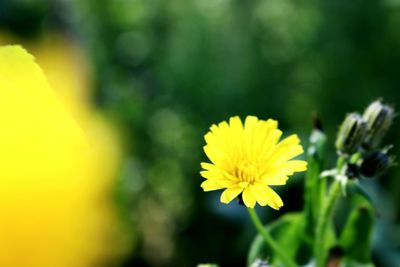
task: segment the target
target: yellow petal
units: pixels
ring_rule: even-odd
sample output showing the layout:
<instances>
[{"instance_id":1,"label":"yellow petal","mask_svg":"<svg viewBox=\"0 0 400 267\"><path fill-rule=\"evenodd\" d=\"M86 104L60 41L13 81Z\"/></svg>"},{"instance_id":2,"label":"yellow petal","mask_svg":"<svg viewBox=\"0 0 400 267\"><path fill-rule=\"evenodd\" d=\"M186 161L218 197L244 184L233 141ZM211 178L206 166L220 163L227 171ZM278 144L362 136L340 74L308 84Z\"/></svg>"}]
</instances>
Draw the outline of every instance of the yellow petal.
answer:
<instances>
[{"instance_id":1,"label":"yellow petal","mask_svg":"<svg viewBox=\"0 0 400 267\"><path fill-rule=\"evenodd\" d=\"M258 118L254 116L247 116L245 120L244 128L243 143L243 154L244 152L246 157L254 157L257 149L259 149L260 148L256 146L255 147L254 142L258 139L254 136L257 135Z\"/></svg>"},{"instance_id":2,"label":"yellow petal","mask_svg":"<svg viewBox=\"0 0 400 267\"><path fill-rule=\"evenodd\" d=\"M286 162L284 167L290 169L294 172L301 172L307 170L307 163L306 161L298 160L293 160Z\"/></svg>"},{"instance_id":3,"label":"yellow petal","mask_svg":"<svg viewBox=\"0 0 400 267\"><path fill-rule=\"evenodd\" d=\"M283 206L283 202L279 195L272 189L269 187L267 187L263 190L265 190L265 193L268 200L267 204L274 209L278 210Z\"/></svg>"},{"instance_id":4,"label":"yellow petal","mask_svg":"<svg viewBox=\"0 0 400 267\"><path fill-rule=\"evenodd\" d=\"M269 170L262 175L262 177L261 181L265 181L274 179L278 179L289 176L297 172L305 171L307 168L307 163L306 161L298 160L292 160L290 161L278 163L275 165L273 165L272 169ZM270 184L273 185L275 184Z\"/></svg>"},{"instance_id":5,"label":"yellow petal","mask_svg":"<svg viewBox=\"0 0 400 267\"><path fill-rule=\"evenodd\" d=\"M206 170L207 171L202 171L201 174L204 178L217 179L226 179L234 181L237 181L237 179L230 174L225 170L222 169L215 165L208 163L201 163L202 168Z\"/></svg>"},{"instance_id":6,"label":"yellow petal","mask_svg":"<svg viewBox=\"0 0 400 267\"><path fill-rule=\"evenodd\" d=\"M220 201L223 203L227 204L230 202L240 194L243 190L244 189L239 186L235 186L225 189L221 195Z\"/></svg>"},{"instance_id":7,"label":"yellow petal","mask_svg":"<svg viewBox=\"0 0 400 267\"><path fill-rule=\"evenodd\" d=\"M224 154L221 150L214 146L213 146L208 145L204 146L204 151L209 159L210 159L210 161L216 165L223 165L224 158Z\"/></svg>"},{"instance_id":8,"label":"yellow petal","mask_svg":"<svg viewBox=\"0 0 400 267\"><path fill-rule=\"evenodd\" d=\"M264 189L268 186L258 183L254 185L252 189L255 196L256 200L261 206L265 206L267 205L269 201L268 196L267 197Z\"/></svg>"},{"instance_id":9,"label":"yellow petal","mask_svg":"<svg viewBox=\"0 0 400 267\"><path fill-rule=\"evenodd\" d=\"M258 203L262 206L268 205L269 206L277 210L284 205L281 199L277 193L272 189L268 186L259 183L255 185L253 187L253 192Z\"/></svg>"},{"instance_id":10,"label":"yellow petal","mask_svg":"<svg viewBox=\"0 0 400 267\"><path fill-rule=\"evenodd\" d=\"M201 185L204 191L210 191L222 189L227 187L224 186L221 186L217 181L213 180L205 180Z\"/></svg>"},{"instance_id":11,"label":"yellow petal","mask_svg":"<svg viewBox=\"0 0 400 267\"><path fill-rule=\"evenodd\" d=\"M237 132L242 132L243 130L243 126L241 121L239 117L237 116L233 116L235 117L231 117L229 121L229 124L232 130L232 131Z\"/></svg>"},{"instance_id":12,"label":"yellow petal","mask_svg":"<svg viewBox=\"0 0 400 267\"><path fill-rule=\"evenodd\" d=\"M265 185L285 185L287 183L288 177L283 175L280 175L276 176L268 177L264 178L260 181L259 182Z\"/></svg>"},{"instance_id":13,"label":"yellow petal","mask_svg":"<svg viewBox=\"0 0 400 267\"><path fill-rule=\"evenodd\" d=\"M250 185L246 188L245 188L242 195L244 204L248 207L253 209L256 203L256 197L252 188L254 186Z\"/></svg>"},{"instance_id":14,"label":"yellow petal","mask_svg":"<svg viewBox=\"0 0 400 267\"><path fill-rule=\"evenodd\" d=\"M273 152L268 160L269 165L270 164L274 164L283 162L291 159L296 156L301 154L304 152L302 147L303 146L299 145L300 140L297 135L292 135L279 142L275 148L274 152Z\"/></svg>"},{"instance_id":15,"label":"yellow petal","mask_svg":"<svg viewBox=\"0 0 400 267\"><path fill-rule=\"evenodd\" d=\"M200 172L201 176L207 179L212 180L213 180L216 185L217 183L219 187L223 188L227 188L232 186L236 184L237 183L237 179L225 171L220 169L216 166L211 164L205 163L200 164L207 169ZM217 186L213 186L213 188L215 187ZM211 190L215 190L217 189L213 189Z\"/></svg>"},{"instance_id":16,"label":"yellow petal","mask_svg":"<svg viewBox=\"0 0 400 267\"><path fill-rule=\"evenodd\" d=\"M283 132L278 129L277 128L277 122L273 120L269 119L265 124L265 136L262 140L258 145L260 148L260 153L259 151L260 158L268 159L274 151L275 148L280 138Z\"/></svg>"},{"instance_id":17,"label":"yellow petal","mask_svg":"<svg viewBox=\"0 0 400 267\"><path fill-rule=\"evenodd\" d=\"M227 188L232 186L236 184L237 183L236 181L227 179L222 176L216 175L212 172L208 171L201 171L200 173L202 177L206 178L208 180L213 181L213 183L217 184L222 188ZM215 190L217 189L212 189Z\"/></svg>"}]
</instances>

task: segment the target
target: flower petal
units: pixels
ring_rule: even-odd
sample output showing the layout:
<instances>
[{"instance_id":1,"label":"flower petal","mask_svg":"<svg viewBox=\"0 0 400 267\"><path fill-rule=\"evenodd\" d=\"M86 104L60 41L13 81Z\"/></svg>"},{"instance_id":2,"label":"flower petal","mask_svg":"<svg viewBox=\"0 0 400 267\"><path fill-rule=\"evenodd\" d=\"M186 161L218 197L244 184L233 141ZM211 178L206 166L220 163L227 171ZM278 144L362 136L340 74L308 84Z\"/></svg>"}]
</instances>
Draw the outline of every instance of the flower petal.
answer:
<instances>
[{"instance_id":1,"label":"flower petal","mask_svg":"<svg viewBox=\"0 0 400 267\"><path fill-rule=\"evenodd\" d=\"M219 178L213 178L215 177L212 172L208 171L204 171L200 172L201 176L207 179L208 180L213 181L213 183L217 184L222 187L218 189L224 188L228 188L238 183L237 182L237 181L230 180L223 177ZM214 190L216 190L215 188Z\"/></svg>"},{"instance_id":2,"label":"flower petal","mask_svg":"<svg viewBox=\"0 0 400 267\"><path fill-rule=\"evenodd\" d=\"M202 167L207 169L200 172L200 175L205 178L214 182L212 182L207 183L203 182L206 187L202 186L205 191L215 190L224 188L228 188L236 184L237 183L237 179L225 171L220 169L216 166L208 163L201 163ZM216 188L214 189L209 189L211 188ZM210 186L206 185L210 184Z\"/></svg>"},{"instance_id":3,"label":"flower petal","mask_svg":"<svg viewBox=\"0 0 400 267\"><path fill-rule=\"evenodd\" d=\"M202 168L203 168L207 171L202 171L201 174L204 178L217 179L224 179L231 180L236 182L238 180L237 179L226 171L222 169L215 165L208 163L201 163ZM211 174L206 174L206 173L210 173Z\"/></svg>"},{"instance_id":4,"label":"flower petal","mask_svg":"<svg viewBox=\"0 0 400 267\"><path fill-rule=\"evenodd\" d=\"M273 176L264 178L260 181L258 181L264 185L285 185L288 179L288 177L284 175L276 175L278 176Z\"/></svg>"},{"instance_id":5,"label":"flower petal","mask_svg":"<svg viewBox=\"0 0 400 267\"><path fill-rule=\"evenodd\" d=\"M201 167L206 170L211 170L215 168L215 165L214 165L210 163L205 162L201 162Z\"/></svg>"},{"instance_id":6,"label":"flower petal","mask_svg":"<svg viewBox=\"0 0 400 267\"><path fill-rule=\"evenodd\" d=\"M267 182L266 181L270 180L280 180L284 179L287 180L287 176L293 175L295 172L299 172L304 171L307 169L307 163L306 161L298 160L293 160L281 163L280 163L276 165L262 175L263 178L259 180ZM269 185L279 185L281 184L276 184L272 183Z\"/></svg>"},{"instance_id":7,"label":"flower petal","mask_svg":"<svg viewBox=\"0 0 400 267\"><path fill-rule=\"evenodd\" d=\"M306 171L307 169L307 162L302 160L292 160L285 163L285 168L292 169L293 172L299 172Z\"/></svg>"},{"instance_id":8,"label":"flower petal","mask_svg":"<svg viewBox=\"0 0 400 267\"><path fill-rule=\"evenodd\" d=\"M289 160L303 153L304 152L303 147L299 144L300 140L297 135L294 134L286 138L277 144L274 151L268 160L268 164L281 163L285 161Z\"/></svg>"},{"instance_id":9,"label":"flower petal","mask_svg":"<svg viewBox=\"0 0 400 267\"><path fill-rule=\"evenodd\" d=\"M260 150L260 157L265 158L267 159L274 151L274 149L282 134L282 130L281 132L277 127L278 123L274 120L270 119L265 122L262 122L262 132L264 132L264 136L260 136L260 142L258 146L259 146Z\"/></svg>"},{"instance_id":10,"label":"flower petal","mask_svg":"<svg viewBox=\"0 0 400 267\"><path fill-rule=\"evenodd\" d=\"M257 117L253 116L247 116L245 120L244 128L243 143L243 152L246 157L248 157L253 158L256 154L259 149L259 148L255 143L258 139L256 135L259 133L259 122Z\"/></svg>"},{"instance_id":11,"label":"flower petal","mask_svg":"<svg viewBox=\"0 0 400 267\"><path fill-rule=\"evenodd\" d=\"M253 209L256 203L256 197L253 189L253 185L249 185L249 186L245 188L242 195L244 204L248 207Z\"/></svg>"},{"instance_id":12,"label":"flower petal","mask_svg":"<svg viewBox=\"0 0 400 267\"><path fill-rule=\"evenodd\" d=\"M283 206L283 202L282 200L276 192L268 186L266 186L262 184L257 184L253 186L253 191L258 203L262 206L268 205L274 209L278 210Z\"/></svg>"},{"instance_id":13,"label":"flower petal","mask_svg":"<svg viewBox=\"0 0 400 267\"><path fill-rule=\"evenodd\" d=\"M264 185L258 183L253 186L253 191L256 199L258 203L262 206L266 206L268 203L268 198L264 190L267 186L268 185Z\"/></svg>"},{"instance_id":14,"label":"flower petal","mask_svg":"<svg viewBox=\"0 0 400 267\"><path fill-rule=\"evenodd\" d=\"M278 210L284 205L282 200L278 194L272 189L270 187L266 187L265 192L266 190L266 195L268 198L268 202L267 204L274 209Z\"/></svg>"},{"instance_id":15,"label":"flower petal","mask_svg":"<svg viewBox=\"0 0 400 267\"><path fill-rule=\"evenodd\" d=\"M237 116L235 116L230 118L229 123L231 129L236 132L242 132L243 130L243 125L239 117Z\"/></svg>"},{"instance_id":16,"label":"flower petal","mask_svg":"<svg viewBox=\"0 0 400 267\"><path fill-rule=\"evenodd\" d=\"M204 191L212 191L222 189L227 187L223 186L219 183L217 181L208 179L209 180L205 180L201 185Z\"/></svg>"},{"instance_id":17,"label":"flower petal","mask_svg":"<svg viewBox=\"0 0 400 267\"><path fill-rule=\"evenodd\" d=\"M235 198L241 193L242 193L243 190L244 189L239 186L235 186L228 188L224 190L224 191L221 195L220 200L221 202L227 204L233 200Z\"/></svg>"}]
</instances>

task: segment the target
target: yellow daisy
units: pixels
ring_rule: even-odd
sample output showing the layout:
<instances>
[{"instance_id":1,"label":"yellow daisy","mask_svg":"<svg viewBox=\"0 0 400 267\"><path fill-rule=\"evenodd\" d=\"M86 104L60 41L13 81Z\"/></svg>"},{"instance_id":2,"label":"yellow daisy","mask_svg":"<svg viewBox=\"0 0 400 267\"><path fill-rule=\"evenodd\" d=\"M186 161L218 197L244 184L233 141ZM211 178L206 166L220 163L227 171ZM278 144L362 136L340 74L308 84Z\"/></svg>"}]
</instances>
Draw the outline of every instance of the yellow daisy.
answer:
<instances>
[{"instance_id":1,"label":"yellow daisy","mask_svg":"<svg viewBox=\"0 0 400 267\"><path fill-rule=\"evenodd\" d=\"M206 145L204 151L212 163L201 163L202 170L200 174L207 179L201 185L204 191L224 189L220 199L222 203L228 203L241 194L245 205L253 209L257 201L262 207L267 205L275 209L282 207L283 203L280 197L270 186L285 185L289 175L306 170L307 162L300 160L290 160L304 152L297 135L292 135L279 142L282 132L277 128L278 122L271 119L265 121L253 116L247 116L244 125L239 117L230 117L229 124L224 121L216 125L212 125L209 132L205 136Z\"/></svg>"}]
</instances>

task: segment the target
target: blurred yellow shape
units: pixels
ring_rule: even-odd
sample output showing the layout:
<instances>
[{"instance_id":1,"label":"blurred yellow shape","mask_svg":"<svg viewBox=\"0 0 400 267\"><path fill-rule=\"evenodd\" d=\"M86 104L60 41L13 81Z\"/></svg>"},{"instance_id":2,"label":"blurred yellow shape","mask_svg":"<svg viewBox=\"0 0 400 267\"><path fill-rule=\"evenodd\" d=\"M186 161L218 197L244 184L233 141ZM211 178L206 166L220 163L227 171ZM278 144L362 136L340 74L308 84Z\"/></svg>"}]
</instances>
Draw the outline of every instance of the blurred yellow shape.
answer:
<instances>
[{"instance_id":1,"label":"blurred yellow shape","mask_svg":"<svg viewBox=\"0 0 400 267\"><path fill-rule=\"evenodd\" d=\"M124 246L131 241L128 233L123 233L116 215L116 210L111 199L116 180L121 157L119 137L112 125L101 114L97 112L91 100L91 80L90 70L86 60L80 49L69 40L61 36L48 34L47 38L31 44L30 46L39 64L42 68L52 87L60 100L85 133L90 147L88 160L86 166L86 176L88 184L86 195L92 197L91 201L86 201L89 205L86 212L86 221L82 223L87 227L84 233L90 233L95 245L90 251L96 259L103 263L107 260L114 260L129 247Z\"/></svg>"},{"instance_id":2,"label":"blurred yellow shape","mask_svg":"<svg viewBox=\"0 0 400 267\"><path fill-rule=\"evenodd\" d=\"M88 85L83 80L75 79L82 73L74 69L75 61L71 60L65 46L56 47L46 56L42 57L51 86L61 88L57 91L68 111L61 105L32 56L16 45L0 48L0 165L0 267L74 267L103 266L118 249L117 238L118 229L114 208L110 202L110 197L120 154L113 130L97 115L91 111L88 101L76 92L83 92Z\"/></svg>"}]
</instances>

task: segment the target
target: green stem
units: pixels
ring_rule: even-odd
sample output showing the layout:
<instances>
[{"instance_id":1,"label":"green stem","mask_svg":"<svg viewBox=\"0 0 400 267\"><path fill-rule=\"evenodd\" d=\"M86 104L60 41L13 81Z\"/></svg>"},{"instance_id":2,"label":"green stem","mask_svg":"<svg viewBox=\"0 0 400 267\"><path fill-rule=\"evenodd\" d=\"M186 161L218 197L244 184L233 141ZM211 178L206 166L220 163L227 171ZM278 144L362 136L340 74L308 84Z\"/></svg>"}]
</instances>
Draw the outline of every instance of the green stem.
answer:
<instances>
[{"instance_id":1,"label":"green stem","mask_svg":"<svg viewBox=\"0 0 400 267\"><path fill-rule=\"evenodd\" d=\"M337 159L337 164L336 168L337 166L338 173L340 173L346 162L346 157L344 156L339 156L338 161Z\"/></svg>"},{"instance_id":2,"label":"green stem","mask_svg":"<svg viewBox=\"0 0 400 267\"><path fill-rule=\"evenodd\" d=\"M320 219L318 222L316 232L316 238L314 246L314 250L316 257L317 264L315 265L318 267L324 267L326 266L325 262L326 258L325 244L326 234L327 225L331 218L333 213L333 208L340 193L340 185L339 181L335 181L330 188L328 197L323 209Z\"/></svg>"},{"instance_id":3,"label":"green stem","mask_svg":"<svg viewBox=\"0 0 400 267\"><path fill-rule=\"evenodd\" d=\"M293 260L289 258L279 245L272 237L263 225L254 209L248 207L248 211L253 223L258 231L264 239L267 244L271 249L280 259L284 265L286 267L296 267L297 265Z\"/></svg>"},{"instance_id":4,"label":"green stem","mask_svg":"<svg viewBox=\"0 0 400 267\"><path fill-rule=\"evenodd\" d=\"M335 204L337 200L340 195L340 188L341 186L339 181L335 180L331 186L329 190L328 196L323 206L322 213L317 223L316 234L314 246L314 252L316 259L316 267L325 267L326 265L325 263L327 254L326 249L325 243L326 235L326 230L329 222L331 221ZM339 175L341 172L346 163L346 157L340 156L337 162L337 168Z\"/></svg>"}]
</instances>

